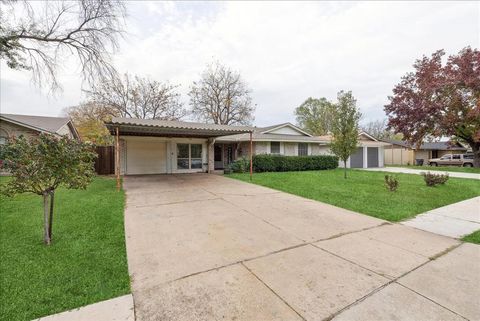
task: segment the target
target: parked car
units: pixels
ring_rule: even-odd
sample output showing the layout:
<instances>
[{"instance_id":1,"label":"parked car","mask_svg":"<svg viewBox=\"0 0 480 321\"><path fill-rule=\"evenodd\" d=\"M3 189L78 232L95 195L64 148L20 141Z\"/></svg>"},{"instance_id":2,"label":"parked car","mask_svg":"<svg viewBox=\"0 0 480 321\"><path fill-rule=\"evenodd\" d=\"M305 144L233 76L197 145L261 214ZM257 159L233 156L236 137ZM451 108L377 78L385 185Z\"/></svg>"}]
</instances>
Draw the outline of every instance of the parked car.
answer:
<instances>
[{"instance_id":1,"label":"parked car","mask_svg":"<svg viewBox=\"0 0 480 321\"><path fill-rule=\"evenodd\" d=\"M456 166L473 167L473 154L446 154L439 158L429 159L429 165L432 166Z\"/></svg>"}]
</instances>

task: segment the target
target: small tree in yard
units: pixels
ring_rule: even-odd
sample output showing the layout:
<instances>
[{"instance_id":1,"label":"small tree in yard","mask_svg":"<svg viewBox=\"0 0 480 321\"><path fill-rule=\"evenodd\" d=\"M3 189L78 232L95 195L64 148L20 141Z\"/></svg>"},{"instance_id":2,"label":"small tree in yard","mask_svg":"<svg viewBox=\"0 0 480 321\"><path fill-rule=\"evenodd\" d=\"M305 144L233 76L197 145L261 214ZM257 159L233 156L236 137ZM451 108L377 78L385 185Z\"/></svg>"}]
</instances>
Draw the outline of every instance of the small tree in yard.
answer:
<instances>
[{"instance_id":1,"label":"small tree in yard","mask_svg":"<svg viewBox=\"0 0 480 321\"><path fill-rule=\"evenodd\" d=\"M40 134L39 136L29 139L22 136L18 138L13 138L1 148L0 155L3 160L3 168L10 172L12 179L7 183L1 186L1 192L9 197L21 193L34 193L43 197L44 211L44 241L48 246L51 242L54 205L54 198L55 190L61 185L71 189L85 189L95 175L93 165L96 155L93 151L91 145L64 137L60 138L47 134Z\"/></svg>"},{"instance_id":2,"label":"small tree in yard","mask_svg":"<svg viewBox=\"0 0 480 321\"><path fill-rule=\"evenodd\" d=\"M356 101L351 92L340 91L337 96L338 101L334 109L332 120L332 140L330 144L330 149L344 164L344 178L347 179L347 168L346 164L349 157L355 152L357 148L359 129L359 122L361 115L356 106Z\"/></svg>"}]
</instances>

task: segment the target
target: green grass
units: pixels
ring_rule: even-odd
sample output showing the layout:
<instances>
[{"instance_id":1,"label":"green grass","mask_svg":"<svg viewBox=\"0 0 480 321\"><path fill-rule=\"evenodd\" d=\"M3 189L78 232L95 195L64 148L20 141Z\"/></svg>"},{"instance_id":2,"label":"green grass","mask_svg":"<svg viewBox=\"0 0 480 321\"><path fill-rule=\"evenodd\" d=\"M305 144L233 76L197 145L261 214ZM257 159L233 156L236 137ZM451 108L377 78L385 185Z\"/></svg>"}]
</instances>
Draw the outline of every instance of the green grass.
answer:
<instances>
[{"instance_id":1,"label":"green grass","mask_svg":"<svg viewBox=\"0 0 480 321\"><path fill-rule=\"evenodd\" d=\"M123 220L124 192L116 192L114 179L96 178L87 190L74 190L58 189L55 198L55 211L53 225L53 244L48 247L42 244L43 220L43 209L41 196L24 194L12 198L0 197L0 321L28 320L78 307L129 293L130 289L126 257ZM7 178L1 177L0 182L5 182Z\"/></svg>"},{"instance_id":2,"label":"green grass","mask_svg":"<svg viewBox=\"0 0 480 321\"><path fill-rule=\"evenodd\" d=\"M473 233L462 238L463 241L472 243L476 244L480 244L480 230L478 230L474 232Z\"/></svg>"},{"instance_id":3,"label":"green grass","mask_svg":"<svg viewBox=\"0 0 480 321\"><path fill-rule=\"evenodd\" d=\"M415 169L427 171L443 171L456 172L473 173L480 174L480 168L469 167L451 166L440 166L436 167L432 166L415 166L411 165L411 166L390 165L386 165L386 167L397 167Z\"/></svg>"},{"instance_id":4,"label":"green grass","mask_svg":"<svg viewBox=\"0 0 480 321\"><path fill-rule=\"evenodd\" d=\"M470 198L480 195L480 180L452 178L444 185L433 187L426 187L422 176L409 174L395 174L399 181L399 189L395 192L389 192L384 186L384 173L355 170L348 170L348 179L343 179L343 169L334 170L295 172L254 173L253 178L253 183L308 198L320 201L351 210L390 221L398 221L406 219L429 210ZM249 174L230 174L229 177L249 182Z\"/></svg>"}]
</instances>

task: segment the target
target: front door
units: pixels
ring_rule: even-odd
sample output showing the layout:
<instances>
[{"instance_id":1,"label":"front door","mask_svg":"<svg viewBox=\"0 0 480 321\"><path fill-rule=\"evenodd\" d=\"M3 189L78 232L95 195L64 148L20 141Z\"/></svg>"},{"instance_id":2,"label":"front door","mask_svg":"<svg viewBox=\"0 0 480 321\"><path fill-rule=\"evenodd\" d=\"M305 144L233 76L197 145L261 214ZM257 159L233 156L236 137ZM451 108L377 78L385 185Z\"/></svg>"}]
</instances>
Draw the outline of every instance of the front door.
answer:
<instances>
[{"instance_id":1,"label":"front door","mask_svg":"<svg viewBox=\"0 0 480 321\"><path fill-rule=\"evenodd\" d=\"M223 145L221 144L215 144L214 147L214 168L217 169L222 169L224 168L223 157Z\"/></svg>"}]
</instances>

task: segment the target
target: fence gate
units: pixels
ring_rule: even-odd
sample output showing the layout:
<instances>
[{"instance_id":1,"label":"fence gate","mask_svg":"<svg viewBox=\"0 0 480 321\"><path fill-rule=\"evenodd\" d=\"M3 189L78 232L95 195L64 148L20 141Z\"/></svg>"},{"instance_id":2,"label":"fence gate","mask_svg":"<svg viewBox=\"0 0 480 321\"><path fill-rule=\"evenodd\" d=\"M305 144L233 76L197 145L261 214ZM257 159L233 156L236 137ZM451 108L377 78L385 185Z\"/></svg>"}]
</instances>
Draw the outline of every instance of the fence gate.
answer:
<instances>
[{"instance_id":1,"label":"fence gate","mask_svg":"<svg viewBox=\"0 0 480 321\"><path fill-rule=\"evenodd\" d=\"M114 146L96 146L96 152L98 156L95 162L95 172L100 175L107 175L114 174L115 172Z\"/></svg>"}]
</instances>

